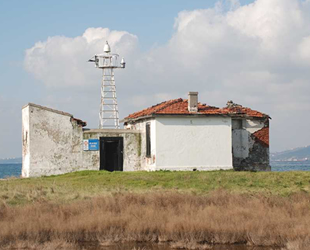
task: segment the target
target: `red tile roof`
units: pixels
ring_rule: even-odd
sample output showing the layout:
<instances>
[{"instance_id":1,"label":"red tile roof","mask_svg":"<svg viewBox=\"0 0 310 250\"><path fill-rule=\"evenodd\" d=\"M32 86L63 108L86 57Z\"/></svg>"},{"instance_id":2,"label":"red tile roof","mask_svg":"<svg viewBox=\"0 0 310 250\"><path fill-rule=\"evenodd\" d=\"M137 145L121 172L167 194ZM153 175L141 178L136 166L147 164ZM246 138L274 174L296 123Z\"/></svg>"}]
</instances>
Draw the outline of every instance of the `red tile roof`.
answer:
<instances>
[{"instance_id":1,"label":"red tile roof","mask_svg":"<svg viewBox=\"0 0 310 250\"><path fill-rule=\"evenodd\" d=\"M253 134L254 138L264 146L267 147L269 147L269 128L267 127L265 127L257 131Z\"/></svg>"},{"instance_id":2,"label":"red tile roof","mask_svg":"<svg viewBox=\"0 0 310 250\"><path fill-rule=\"evenodd\" d=\"M226 107L221 110L223 110L228 112L229 114L234 115L245 115L251 117L261 118L265 117L269 117L269 116L265 114L255 110L249 109L251 108L244 107L240 105L239 105L235 107Z\"/></svg>"},{"instance_id":3,"label":"red tile roof","mask_svg":"<svg viewBox=\"0 0 310 250\"><path fill-rule=\"evenodd\" d=\"M204 104L198 103L198 112L188 112L188 100L180 98L177 99L166 101L143 110L131 114L124 119L127 120L136 119L148 116L157 115L193 115L191 114L198 115L226 115L243 116L247 116L260 118L267 117L269 118L269 116L260 112L235 104L231 102L224 108L220 108Z\"/></svg>"}]
</instances>

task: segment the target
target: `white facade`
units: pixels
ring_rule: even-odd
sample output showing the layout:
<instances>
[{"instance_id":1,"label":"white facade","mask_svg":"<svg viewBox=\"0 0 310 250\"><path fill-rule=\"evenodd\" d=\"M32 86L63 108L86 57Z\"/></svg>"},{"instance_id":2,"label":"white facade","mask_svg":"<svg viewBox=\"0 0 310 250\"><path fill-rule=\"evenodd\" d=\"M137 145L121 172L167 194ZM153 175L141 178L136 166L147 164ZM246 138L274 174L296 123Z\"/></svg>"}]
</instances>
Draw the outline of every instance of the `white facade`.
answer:
<instances>
[{"instance_id":1,"label":"white facade","mask_svg":"<svg viewBox=\"0 0 310 250\"><path fill-rule=\"evenodd\" d=\"M173 117L169 118L164 117L156 118L156 169L183 170L191 170L195 169L200 170L209 170L232 169L232 141L226 139L231 137L231 118L219 117L197 117L193 118L189 117Z\"/></svg>"},{"instance_id":2,"label":"white facade","mask_svg":"<svg viewBox=\"0 0 310 250\"><path fill-rule=\"evenodd\" d=\"M233 169L232 158L232 140L231 117L201 116L202 117L173 116L161 116L153 119L137 122L134 126L130 125L127 127L142 130L142 153L144 157L141 164L144 165L146 170L208 170ZM151 157L145 157L146 137L145 129L146 123L150 123L151 129Z\"/></svg>"}]
</instances>

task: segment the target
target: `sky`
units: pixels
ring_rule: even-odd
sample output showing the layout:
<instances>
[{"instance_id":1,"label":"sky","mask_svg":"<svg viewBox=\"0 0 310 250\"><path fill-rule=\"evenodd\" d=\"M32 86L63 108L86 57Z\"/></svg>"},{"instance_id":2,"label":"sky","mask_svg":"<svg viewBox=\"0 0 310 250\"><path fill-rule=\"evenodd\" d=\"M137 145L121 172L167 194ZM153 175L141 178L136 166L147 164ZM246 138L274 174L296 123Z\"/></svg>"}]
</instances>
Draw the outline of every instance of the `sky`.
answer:
<instances>
[{"instance_id":1,"label":"sky","mask_svg":"<svg viewBox=\"0 0 310 250\"><path fill-rule=\"evenodd\" d=\"M21 110L24 105L30 102L71 113L76 117L86 121L91 129L98 127L98 117L100 98L100 84L101 72L86 61L97 53L101 53L107 39L113 51L126 58L126 69L115 71L120 117L166 100L177 98L187 98L188 91L199 91L199 102L223 108L228 100L268 114L272 117L270 128L270 146L272 152L303 146L310 144L310 10L310 0L209 0L161 0L153 1L133 0L105 1L59 0L47 1L31 0L27 1L7 0L0 0L0 158L17 157L21 156Z\"/></svg>"}]
</instances>

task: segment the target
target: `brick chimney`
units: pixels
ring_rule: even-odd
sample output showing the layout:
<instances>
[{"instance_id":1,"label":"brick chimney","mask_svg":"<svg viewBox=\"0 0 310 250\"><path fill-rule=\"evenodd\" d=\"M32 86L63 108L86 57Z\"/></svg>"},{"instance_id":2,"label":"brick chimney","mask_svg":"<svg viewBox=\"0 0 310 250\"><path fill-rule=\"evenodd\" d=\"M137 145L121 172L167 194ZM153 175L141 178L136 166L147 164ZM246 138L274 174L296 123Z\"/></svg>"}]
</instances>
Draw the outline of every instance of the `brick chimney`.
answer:
<instances>
[{"instance_id":1,"label":"brick chimney","mask_svg":"<svg viewBox=\"0 0 310 250\"><path fill-rule=\"evenodd\" d=\"M188 108L189 112L197 112L198 110L198 92L189 92L188 95Z\"/></svg>"}]
</instances>

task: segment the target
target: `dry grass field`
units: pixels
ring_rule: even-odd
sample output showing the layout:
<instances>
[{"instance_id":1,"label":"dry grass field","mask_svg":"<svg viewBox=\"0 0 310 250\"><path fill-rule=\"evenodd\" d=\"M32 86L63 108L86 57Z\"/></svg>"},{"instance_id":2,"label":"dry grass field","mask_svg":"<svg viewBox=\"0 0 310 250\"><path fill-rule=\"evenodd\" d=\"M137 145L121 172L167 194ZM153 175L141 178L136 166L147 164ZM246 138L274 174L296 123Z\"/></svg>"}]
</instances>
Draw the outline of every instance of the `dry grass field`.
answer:
<instances>
[{"instance_id":1,"label":"dry grass field","mask_svg":"<svg viewBox=\"0 0 310 250\"><path fill-rule=\"evenodd\" d=\"M256 246L276 246L283 249L296 250L306 250L310 241L310 194L299 192L288 196L268 195L257 193L237 193L221 189L203 194L197 194L167 190L144 192L115 192L105 193L96 197L73 201L69 203L59 203L45 200L37 201L22 205L9 205L2 201L0 208L0 247L6 249L17 248L40 249L75 249L89 243L99 246L111 243L132 241L141 242L167 242L173 247L193 249L208 249L211 244L234 244L238 243Z\"/></svg>"}]
</instances>

